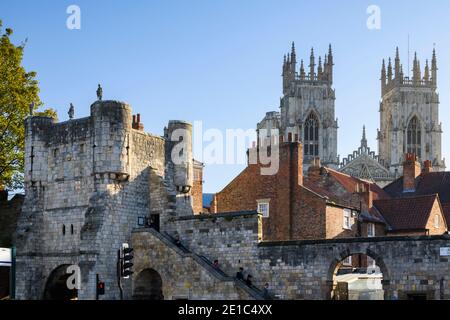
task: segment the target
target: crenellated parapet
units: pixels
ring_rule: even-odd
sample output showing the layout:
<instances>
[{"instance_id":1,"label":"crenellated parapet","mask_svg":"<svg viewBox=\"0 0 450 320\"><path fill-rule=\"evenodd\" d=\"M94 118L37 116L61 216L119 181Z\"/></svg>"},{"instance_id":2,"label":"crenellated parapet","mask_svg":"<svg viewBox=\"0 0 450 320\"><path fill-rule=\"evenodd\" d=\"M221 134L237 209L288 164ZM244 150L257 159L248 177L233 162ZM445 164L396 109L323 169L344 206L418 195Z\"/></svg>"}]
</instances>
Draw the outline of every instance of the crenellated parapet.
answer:
<instances>
[{"instance_id":1,"label":"crenellated parapet","mask_svg":"<svg viewBox=\"0 0 450 320\"><path fill-rule=\"evenodd\" d=\"M421 63L415 52L413 63L412 76L411 78L408 71L405 75L403 63L402 65L401 61L398 46L396 52L396 56L393 64L389 57L387 67L384 59L382 63L381 80L382 96L389 92L396 87L409 87L413 88L420 87L430 88L434 90L437 88L437 70L438 72L436 52L434 48L431 63L431 67L429 64L429 60L426 60L424 69L422 74Z\"/></svg>"},{"instance_id":2,"label":"crenellated parapet","mask_svg":"<svg viewBox=\"0 0 450 320\"><path fill-rule=\"evenodd\" d=\"M297 85L305 84L312 85L326 85L331 86L333 83L333 71L334 63L331 45L330 44L328 54L325 54L323 62L321 57L318 58L318 63L316 63L314 48L312 48L309 60L309 72L306 72L305 68L305 64L302 59L300 63L300 68L297 72L297 57L294 43L292 43L291 53L284 56L282 77L283 75L283 93L288 95L292 88L293 82Z\"/></svg>"}]
</instances>

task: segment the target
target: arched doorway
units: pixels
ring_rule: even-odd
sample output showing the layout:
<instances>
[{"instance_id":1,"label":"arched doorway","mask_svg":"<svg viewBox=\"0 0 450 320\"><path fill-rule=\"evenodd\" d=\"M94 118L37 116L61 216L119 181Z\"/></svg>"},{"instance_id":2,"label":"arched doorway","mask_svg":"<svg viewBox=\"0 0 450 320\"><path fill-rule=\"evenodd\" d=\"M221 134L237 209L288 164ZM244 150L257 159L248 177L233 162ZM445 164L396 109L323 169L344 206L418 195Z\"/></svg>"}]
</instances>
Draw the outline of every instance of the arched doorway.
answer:
<instances>
[{"instance_id":1,"label":"arched doorway","mask_svg":"<svg viewBox=\"0 0 450 320\"><path fill-rule=\"evenodd\" d=\"M387 296L388 277L387 270L382 260L375 255L364 253L357 253L355 254L347 254L341 255L341 258L337 259L331 264L329 274L329 291L328 298L334 300L385 300Z\"/></svg>"},{"instance_id":2,"label":"arched doorway","mask_svg":"<svg viewBox=\"0 0 450 320\"><path fill-rule=\"evenodd\" d=\"M134 282L133 299L138 300L164 300L162 285L163 284L162 279L159 273L153 269L145 269L139 273L136 277Z\"/></svg>"},{"instance_id":3,"label":"arched doorway","mask_svg":"<svg viewBox=\"0 0 450 320\"><path fill-rule=\"evenodd\" d=\"M44 300L76 300L78 297L78 290L74 289L70 290L67 285L68 278L73 274L67 272L67 268L71 265L61 265L52 271L49 276L47 280L44 292Z\"/></svg>"}]
</instances>

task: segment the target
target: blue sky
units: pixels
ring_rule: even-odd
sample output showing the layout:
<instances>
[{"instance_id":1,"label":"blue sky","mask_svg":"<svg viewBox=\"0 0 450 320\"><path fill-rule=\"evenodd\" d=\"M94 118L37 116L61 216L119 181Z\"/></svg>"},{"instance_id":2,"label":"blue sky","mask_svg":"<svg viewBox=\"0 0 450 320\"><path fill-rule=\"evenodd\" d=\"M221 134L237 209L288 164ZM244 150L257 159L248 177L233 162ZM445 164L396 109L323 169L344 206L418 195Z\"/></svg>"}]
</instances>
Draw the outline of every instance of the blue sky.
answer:
<instances>
[{"instance_id":1,"label":"blue sky","mask_svg":"<svg viewBox=\"0 0 450 320\"><path fill-rule=\"evenodd\" d=\"M343 157L358 147L363 124L366 124L370 147L377 149L376 131L379 126L380 74L381 59L394 55L396 45L400 47L403 64L407 64L408 33L410 37L411 51L417 51L423 67L426 58L430 59L434 42L438 55L441 103L440 116L444 126L443 155L450 161L450 94L446 88L450 88L450 2L446 0L416 1L398 0L394 1L364 0L330 1L221 0L159 1L82 1L78 0L64 1L9 1L1 0L0 5L0 18L6 26L14 29L14 40L18 43L28 37L24 63L27 69L37 71L41 90L41 98L47 107L55 107L61 120L66 120L69 103L75 103L76 117L89 116L89 105L96 99L95 92L98 83L102 83L105 99L123 100L131 104L135 113L140 113L147 132L161 134L169 119L202 120L204 129L253 128L264 116L266 111L277 110L281 93L281 66L283 54L289 50L291 41L296 41L297 53L300 58L308 59L311 45L320 56L325 54L329 43L333 44L335 60L336 115L339 119L338 153ZM243 165L212 165L205 169L205 192L217 192L243 169ZM81 8L81 30L66 29L67 7L73 3ZM377 4L381 10L381 30L369 30L366 25L368 5Z\"/></svg>"}]
</instances>

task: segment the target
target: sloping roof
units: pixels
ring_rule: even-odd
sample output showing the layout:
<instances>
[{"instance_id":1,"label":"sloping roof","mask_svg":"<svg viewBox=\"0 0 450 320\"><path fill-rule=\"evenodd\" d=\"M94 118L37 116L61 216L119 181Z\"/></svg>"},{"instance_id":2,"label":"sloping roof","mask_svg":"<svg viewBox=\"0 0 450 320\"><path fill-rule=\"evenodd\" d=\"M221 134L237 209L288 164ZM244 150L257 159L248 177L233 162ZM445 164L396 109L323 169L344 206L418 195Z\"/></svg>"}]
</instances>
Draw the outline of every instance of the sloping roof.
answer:
<instances>
[{"instance_id":1,"label":"sloping roof","mask_svg":"<svg viewBox=\"0 0 450 320\"><path fill-rule=\"evenodd\" d=\"M368 181L359 179L332 169L323 167L320 175L310 175L304 179L304 186L314 192L321 196L326 197L333 203L343 206L359 208L361 204L359 197L355 196L355 193L359 184L363 183L370 186L374 200L389 198L389 195L375 183ZM364 203L363 206L364 219L367 221L380 222L384 223L383 217L375 210L369 210Z\"/></svg>"},{"instance_id":2,"label":"sloping roof","mask_svg":"<svg viewBox=\"0 0 450 320\"><path fill-rule=\"evenodd\" d=\"M444 212L445 220L446 218L447 226L449 226L450 228L450 203L445 203L447 204L442 204L442 208Z\"/></svg>"},{"instance_id":3,"label":"sloping roof","mask_svg":"<svg viewBox=\"0 0 450 320\"><path fill-rule=\"evenodd\" d=\"M395 198L402 197L419 196L424 195L439 194L439 197L442 204L450 203L450 172L433 172L431 173L421 174L416 180L416 191L411 193L405 194L403 192L403 177L398 179L389 185L384 188L384 191L388 193L390 196Z\"/></svg>"},{"instance_id":4,"label":"sloping roof","mask_svg":"<svg viewBox=\"0 0 450 320\"><path fill-rule=\"evenodd\" d=\"M429 219L432 208L435 202L438 198L437 194L405 198L386 199L374 201L374 205L378 211L382 214L384 218L392 229L397 230L424 230Z\"/></svg>"},{"instance_id":5,"label":"sloping roof","mask_svg":"<svg viewBox=\"0 0 450 320\"><path fill-rule=\"evenodd\" d=\"M373 193L373 199L375 200L389 198L388 194L376 184L370 181L362 180L332 169L327 168L328 172L332 176L340 183L345 187L347 191L351 193L355 192L357 185L362 182L366 182L370 185L370 189Z\"/></svg>"}]
</instances>

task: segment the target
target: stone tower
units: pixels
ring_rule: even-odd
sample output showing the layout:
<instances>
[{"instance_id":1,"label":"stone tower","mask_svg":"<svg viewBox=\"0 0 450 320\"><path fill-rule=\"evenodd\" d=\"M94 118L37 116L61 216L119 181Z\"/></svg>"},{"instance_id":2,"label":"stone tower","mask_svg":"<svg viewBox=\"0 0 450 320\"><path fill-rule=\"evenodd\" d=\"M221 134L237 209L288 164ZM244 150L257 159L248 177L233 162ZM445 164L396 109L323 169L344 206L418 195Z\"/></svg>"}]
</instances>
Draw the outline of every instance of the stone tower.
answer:
<instances>
[{"instance_id":1,"label":"stone tower","mask_svg":"<svg viewBox=\"0 0 450 320\"><path fill-rule=\"evenodd\" d=\"M290 139L302 141L304 145L304 163L309 164L315 157L320 157L324 165L336 168L338 164L337 149L337 134L338 124L335 115L335 91L332 86L333 82L333 55L331 45L323 60L319 57L317 63L313 48L311 52L308 73L305 69L304 60L300 61L300 68L297 72L297 60L295 47L293 42L291 53L285 56L283 64L283 96L281 100L280 133L286 141ZM304 170L309 169L306 164Z\"/></svg>"},{"instance_id":2,"label":"stone tower","mask_svg":"<svg viewBox=\"0 0 450 320\"><path fill-rule=\"evenodd\" d=\"M411 153L416 154L420 162L430 160L437 171L445 171L445 162L442 158L441 147L442 126L439 120L439 96L437 90L437 61L435 49L432 56L431 67L427 59L422 75L421 63L415 54L413 63L412 78L404 74L398 48L397 49L394 64L389 57L387 68L384 59L382 64L381 81L380 128L378 133L379 153L380 158L386 167L393 173L401 173L405 153Z\"/></svg>"},{"instance_id":3,"label":"stone tower","mask_svg":"<svg viewBox=\"0 0 450 320\"><path fill-rule=\"evenodd\" d=\"M150 225L164 232L168 220L181 216L192 215L192 125L182 121L169 121L167 136L162 137L145 133L139 117L133 116L130 105L117 101L96 101L90 108L90 116L58 123L51 118L30 116L25 121L25 199L16 229L17 263L17 299L53 299L63 288L65 276L69 267L76 266L80 268L81 284L75 295L80 299L91 300L96 298L96 276L105 283L106 293L104 299L119 299L120 295L117 279L117 251L123 243L130 243L132 231ZM124 299L130 299L132 294L131 279L123 282ZM181 161L175 161L174 152L178 154ZM184 142L184 147L180 148L180 141Z\"/></svg>"}]
</instances>

